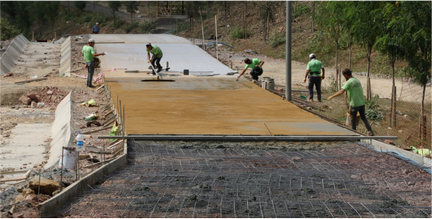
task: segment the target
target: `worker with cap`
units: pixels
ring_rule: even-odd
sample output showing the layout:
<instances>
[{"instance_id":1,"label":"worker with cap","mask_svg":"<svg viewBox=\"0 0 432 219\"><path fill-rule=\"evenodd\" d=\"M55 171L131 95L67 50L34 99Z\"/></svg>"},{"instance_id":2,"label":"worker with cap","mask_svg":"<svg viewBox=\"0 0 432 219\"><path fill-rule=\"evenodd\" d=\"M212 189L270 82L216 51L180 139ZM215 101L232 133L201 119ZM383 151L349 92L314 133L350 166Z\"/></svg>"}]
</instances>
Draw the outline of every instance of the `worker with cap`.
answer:
<instances>
[{"instance_id":1,"label":"worker with cap","mask_svg":"<svg viewBox=\"0 0 432 219\"><path fill-rule=\"evenodd\" d=\"M325 77L325 71L324 67L320 61L316 59L315 53L314 55L313 53L309 55L310 61L308 62L304 81L302 82L305 82L309 75L309 82L308 87L309 93L309 97L308 101L313 101L314 94L313 93L313 87L315 86L317 93L318 102L321 102L321 82ZM321 69L322 71L322 76L321 73Z\"/></svg>"},{"instance_id":2,"label":"worker with cap","mask_svg":"<svg viewBox=\"0 0 432 219\"><path fill-rule=\"evenodd\" d=\"M87 83L87 87L93 88L96 87L92 85L92 81L94 72L95 64L94 57L102 55L105 55L105 53L95 53L94 47L95 43L95 40L93 39L89 39L88 44L89 45L85 45L82 50L82 56L84 57L88 70Z\"/></svg>"},{"instance_id":3,"label":"worker with cap","mask_svg":"<svg viewBox=\"0 0 432 219\"><path fill-rule=\"evenodd\" d=\"M262 66L264 63L264 61L262 61L256 58L252 59L246 58L244 61L246 65L245 68L240 74L237 78L237 81L245 72L248 68L250 68L252 69L250 73L251 77L252 75L253 80L257 80L259 79L258 76L262 75L263 71Z\"/></svg>"},{"instance_id":4,"label":"worker with cap","mask_svg":"<svg viewBox=\"0 0 432 219\"><path fill-rule=\"evenodd\" d=\"M150 44L152 43L147 43L146 45L146 49L148 56L148 63L152 63L151 64L153 67L158 69L157 72L159 72L162 70L162 66L160 64L161 59L163 56L163 54L161 50L158 46L154 45ZM150 52L152 55L151 59L150 57ZM151 73L155 74L154 72ZM156 63L156 67L155 65Z\"/></svg>"},{"instance_id":5,"label":"worker with cap","mask_svg":"<svg viewBox=\"0 0 432 219\"><path fill-rule=\"evenodd\" d=\"M333 95L328 98L329 101L335 97L342 95L346 90L348 95L349 101L349 115L352 129L356 131L356 126L355 119L358 112L360 115L360 117L364 123L368 131L368 136L375 136L368 121L366 117L365 110L365 105L362 86L360 82L357 78L353 77L350 69L346 69L342 71L342 74L347 81L346 82L340 91Z\"/></svg>"},{"instance_id":6,"label":"worker with cap","mask_svg":"<svg viewBox=\"0 0 432 219\"><path fill-rule=\"evenodd\" d=\"M94 31L91 33L95 34L98 34L100 29L99 24L97 21L96 23L92 29Z\"/></svg>"}]
</instances>

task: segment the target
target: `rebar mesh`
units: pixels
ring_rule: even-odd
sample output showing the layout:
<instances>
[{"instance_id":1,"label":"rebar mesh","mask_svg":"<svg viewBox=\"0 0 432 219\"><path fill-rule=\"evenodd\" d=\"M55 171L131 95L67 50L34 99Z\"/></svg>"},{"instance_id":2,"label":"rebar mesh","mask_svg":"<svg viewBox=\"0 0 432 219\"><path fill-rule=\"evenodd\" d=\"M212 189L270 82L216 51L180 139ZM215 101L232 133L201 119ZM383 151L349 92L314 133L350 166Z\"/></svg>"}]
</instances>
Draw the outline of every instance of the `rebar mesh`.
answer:
<instances>
[{"instance_id":1,"label":"rebar mesh","mask_svg":"<svg viewBox=\"0 0 432 219\"><path fill-rule=\"evenodd\" d=\"M284 151L275 149L263 150L255 150L227 148L191 149L162 146L156 143L136 142L129 141L129 164L125 169L118 171L92 190L86 192L61 211L60 216L67 217L170 217L236 217L355 217L431 217L431 200L430 175L420 168L387 154L375 152L361 145L352 144L315 151ZM404 170L417 173L408 178L401 175Z\"/></svg>"}]
</instances>

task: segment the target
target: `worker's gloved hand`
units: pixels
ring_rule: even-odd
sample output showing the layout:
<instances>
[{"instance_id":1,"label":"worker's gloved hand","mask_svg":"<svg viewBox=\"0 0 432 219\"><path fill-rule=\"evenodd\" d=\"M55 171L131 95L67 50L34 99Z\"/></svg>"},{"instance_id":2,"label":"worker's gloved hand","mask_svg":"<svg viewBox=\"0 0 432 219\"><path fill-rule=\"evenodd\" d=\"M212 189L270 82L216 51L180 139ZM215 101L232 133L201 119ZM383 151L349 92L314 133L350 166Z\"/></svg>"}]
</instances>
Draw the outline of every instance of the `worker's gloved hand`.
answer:
<instances>
[{"instance_id":1,"label":"worker's gloved hand","mask_svg":"<svg viewBox=\"0 0 432 219\"><path fill-rule=\"evenodd\" d=\"M322 74L321 79L324 80L325 78L324 74L323 76Z\"/></svg>"},{"instance_id":2,"label":"worker's gloved hand","mask_svg":"<svg viewBox=\"0 0 432 219\"><path fill-rule=\"evenodd\" d=\"M151 63L150 59L149 61L148 59L148 63Z\"/></svg>"},{"instance_id":3,"label":"worker's gloved hand","mask_svg":"<svg viewBox=\"0 0 432 219\"><path fill-rule=\"evenodd\" d=\"M306 78L302 81L305 82L306 82Z\"/></svg>"}]
</instances>

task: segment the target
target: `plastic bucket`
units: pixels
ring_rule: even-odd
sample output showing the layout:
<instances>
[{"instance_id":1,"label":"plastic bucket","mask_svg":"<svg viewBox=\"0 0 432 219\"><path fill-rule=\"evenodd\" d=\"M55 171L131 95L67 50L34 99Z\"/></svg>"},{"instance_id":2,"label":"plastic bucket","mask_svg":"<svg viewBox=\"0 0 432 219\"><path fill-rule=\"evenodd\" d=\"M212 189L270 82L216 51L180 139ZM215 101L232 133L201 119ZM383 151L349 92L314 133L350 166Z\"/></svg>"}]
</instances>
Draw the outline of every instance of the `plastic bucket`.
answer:
<instances>
[{"instance_id":1,"label":"plastic bucket","mask_svg":"<svg viewBox=\"0 0 432 219\"><path fill-rule=\"evenodd\" d=\"M60 155L59 164L59 168L73 169L74 170L76 166L77 155L77 151L76 151L72 149L64 148L63 151L63 155L64 156Z\"/></svg>"}]
</instances>

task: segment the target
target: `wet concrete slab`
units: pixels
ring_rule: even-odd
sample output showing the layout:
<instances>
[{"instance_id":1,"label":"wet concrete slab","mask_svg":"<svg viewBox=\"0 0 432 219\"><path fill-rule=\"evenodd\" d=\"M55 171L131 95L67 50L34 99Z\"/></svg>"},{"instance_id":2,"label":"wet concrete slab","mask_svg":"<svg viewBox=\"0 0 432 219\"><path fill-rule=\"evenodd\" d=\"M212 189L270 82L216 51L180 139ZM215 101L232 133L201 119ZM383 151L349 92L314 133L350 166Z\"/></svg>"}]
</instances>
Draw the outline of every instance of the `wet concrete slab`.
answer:
<instances>
[{"instance_id":1,"label":"wet concrete slab","mask_svg":"<svg viewBox=\"0 0 432 219\"><path fill-rule=\"evenodd\" d=\"M246 79L242 79L238 82L228 77L177 77L174 82L144 82L140 80L155 78L142 76L142 78L137 77L127 78L107 77L106 80L115 104L117 96L126 109L126 134L209 134L232 135L357 135L349 131L305 111L275 95L257 86Z\"/></svg>"},{"instance_id":2,"label":"wet concrete slab","mask_svg":"<svg viewBox=\"0 0 432 219\"><path fill-rule=\"evenodd\" d=\"M188 69L191 74L215 74L215 76L221 76L234 71L227 66L223 64L196 45L186 44L153 44L159 46L163 52L163 56L161 60L161 64L165 69L169 61L169 72L178 72L183 73L184 69ZM126 68L129 70L135 70L148 71L149 64L145 44L96 44L95 48L98 53L105 51L107 55L98 57L102 60L102 65L104 69L122 68Z\"/></svg>"}]
</instances>

